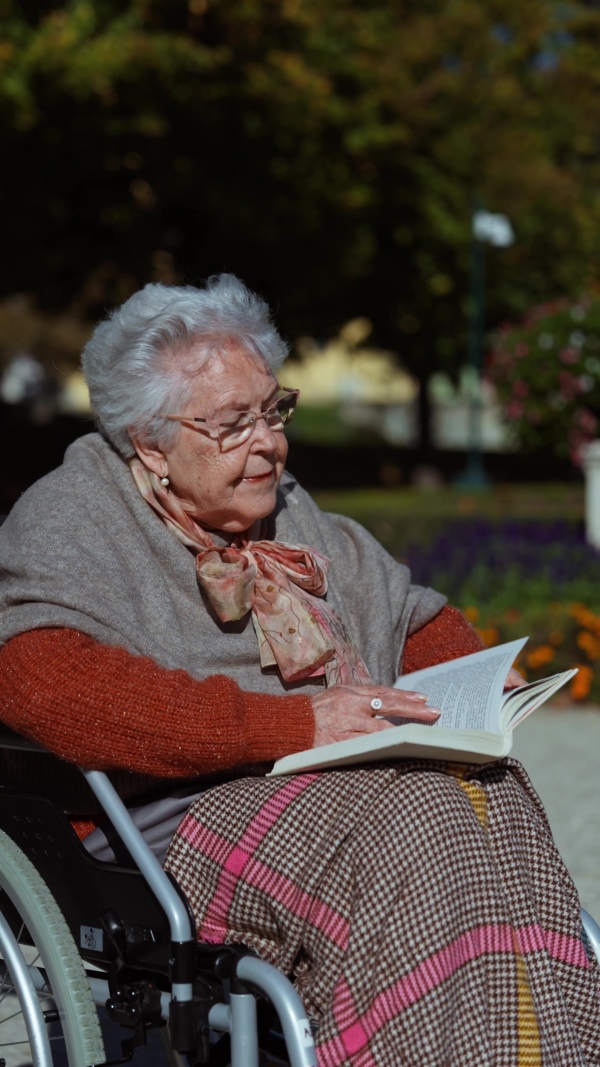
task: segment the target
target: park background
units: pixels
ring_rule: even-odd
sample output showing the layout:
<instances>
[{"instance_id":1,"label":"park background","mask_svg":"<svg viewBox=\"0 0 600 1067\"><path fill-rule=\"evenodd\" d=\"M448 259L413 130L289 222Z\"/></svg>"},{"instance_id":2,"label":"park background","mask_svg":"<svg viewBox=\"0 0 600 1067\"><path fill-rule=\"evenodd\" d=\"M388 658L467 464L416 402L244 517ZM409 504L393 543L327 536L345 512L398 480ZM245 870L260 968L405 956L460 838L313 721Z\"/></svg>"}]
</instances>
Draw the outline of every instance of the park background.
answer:
<instances>
[{"instance_id":1,"label":"park background","mask_svg":"<svg viewBox=\"0 0 600 1067\"><path fill-rule=\"evenodd\" d=\"M236 273L268 300L292 350L282 381L302 389L301 407L290 429L290 468L325 507L355 516L412 569L416 580L439 588L466 612L488 645L529 633L521 668L530 679L575 664L581 668L565 701L600 702L600 555L584 538L582 459L584 445L596 436L600 402L600 4L543 0L204 0L1 0L0 121L2 133L0 299L1 421L0 511L6 513L30 483L60 462L67 443L92 428L77 359L95 321L147 281L193 284L222 269Z\"/></svg>"}]
</instances>

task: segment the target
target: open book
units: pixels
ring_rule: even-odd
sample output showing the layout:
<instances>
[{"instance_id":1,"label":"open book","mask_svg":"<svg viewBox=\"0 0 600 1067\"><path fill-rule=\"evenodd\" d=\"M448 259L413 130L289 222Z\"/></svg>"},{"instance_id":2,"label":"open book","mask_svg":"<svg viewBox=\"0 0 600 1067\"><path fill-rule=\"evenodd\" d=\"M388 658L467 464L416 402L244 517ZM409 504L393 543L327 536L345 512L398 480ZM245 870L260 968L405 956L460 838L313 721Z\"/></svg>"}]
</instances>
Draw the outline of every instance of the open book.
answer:
<instances>
[{"instance_id":1,"label":"open book","mask_svg":"<svg viewBox=\"0 0 600 1067\"><path fill-rule=\"evenodd\" d=\"M504 693L504 684L511 666L528 639L524 638L399 677L394 687L426 693L429 704L442 710L439 719L432 725L398 718L390 719L395 728L288 755L277 761L270 773L275 776L312 769L334 768L383 760L421 758L481 763L508 755L512 748L512 730L578 672L572 669Z\"/></svg>"}]
</instances>

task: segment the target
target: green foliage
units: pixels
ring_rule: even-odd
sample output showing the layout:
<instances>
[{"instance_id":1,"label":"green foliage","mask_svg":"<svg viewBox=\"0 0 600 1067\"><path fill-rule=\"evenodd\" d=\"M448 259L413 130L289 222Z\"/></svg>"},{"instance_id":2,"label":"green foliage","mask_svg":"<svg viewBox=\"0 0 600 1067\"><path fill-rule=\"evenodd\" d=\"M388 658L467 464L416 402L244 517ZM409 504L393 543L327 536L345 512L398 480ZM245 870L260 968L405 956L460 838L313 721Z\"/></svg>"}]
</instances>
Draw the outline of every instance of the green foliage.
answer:
<instances>
[{"instance_id":1,"label":"green foliage","mask_svg":"<svg viewBox=\"0 0 600 1067\"><path fill-rule=\"evenodd\" d=\"M277 303L279 320L288 333L330 333L357 311L374 319L378 342L395 348L422 379L443 362L450 368L463 359L471 208L476 197L511 216L519 240L514 248L494 253L489 284L491 318L517 313L553 292L576 292L591 281L600 225L597 74L600 45L600 10L581 1L562 6L550 0L432 0L424 5L398 0L43 0L3 1L4 32L0 50L0 128L7 160L2 177L4 257L0 266L0 293L32 292L48 311L71 307L92 317L149 279L194 281L216 270L231 268Z\"/></svg>"},{"instance_id":2,"label":"green foliage","mask_svg":"<svg viewBox=\"0 0 600 1067\"><path fill-rule=\"evenodd\" d=\"M513 326L506 324L498 330L488 362L487 372L497 389L505 415L519 444L526 449L550 448L557 456L569 455L578 463L582 446L596 437L600 410L600 298L588 296L580 300L559 302L533 308L523 321Z\"/></svg>"}]
</instances>

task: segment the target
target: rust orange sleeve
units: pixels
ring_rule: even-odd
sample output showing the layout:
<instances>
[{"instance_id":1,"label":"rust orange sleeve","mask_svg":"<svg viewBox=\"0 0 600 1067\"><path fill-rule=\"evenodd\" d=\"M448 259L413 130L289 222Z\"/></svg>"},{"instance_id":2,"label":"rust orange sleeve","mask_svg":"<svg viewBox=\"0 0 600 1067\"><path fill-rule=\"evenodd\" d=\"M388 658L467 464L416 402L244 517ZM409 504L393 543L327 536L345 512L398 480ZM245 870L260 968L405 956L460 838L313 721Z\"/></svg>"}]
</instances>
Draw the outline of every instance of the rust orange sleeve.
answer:
<instances>
[{"instance_id":1,"label":"rust orange sleeve","mask_svg":"<svg viewBox=\"0 0 600 1067\"><path fill-rule=\"evenodd\" d=\"M478 651L483 648L483 643L463 614L456 608L446 605L436 617L407 639L404 651L402 673L406 674Z\"/></svg>"},{"instance_id":2,"label":"rust orange sleeve","mask_svg":"<svg viewBox=\"0 0 600 1067\"><path fill-rule=\"evenodd\" d=\"M219 674L199 681L182 670L165 669L150 658L131 654L123 648L103 645L81 632L61 628L29 631L11 639L0 651L0 704L2 721L66 759L94 769L120 769L160 777L187 777L227 770L239 765L269 761L311 746L314 734L314 718L310 698L301 695L277 696L244 691L230 678Z\"/></svg>"}]
</instances>

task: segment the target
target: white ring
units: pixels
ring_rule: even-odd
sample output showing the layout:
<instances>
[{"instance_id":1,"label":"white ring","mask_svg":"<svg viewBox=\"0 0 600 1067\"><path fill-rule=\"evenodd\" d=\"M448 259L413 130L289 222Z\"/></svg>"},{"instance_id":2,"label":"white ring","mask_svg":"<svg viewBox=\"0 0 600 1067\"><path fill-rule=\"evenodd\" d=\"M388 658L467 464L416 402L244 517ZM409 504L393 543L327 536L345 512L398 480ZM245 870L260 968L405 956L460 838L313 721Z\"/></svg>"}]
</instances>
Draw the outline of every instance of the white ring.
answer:
<instances>
[{"instance_id":1,"label":"white ring","mask_svg":"<svg viewBox=\"0 0 600 1067\"><path fill-rule=\"evenodd\" d=\"M378 698L373 698L370 703L373 710L378 711L382 708L382 700Z\"/></svg>"}]
</instances>

